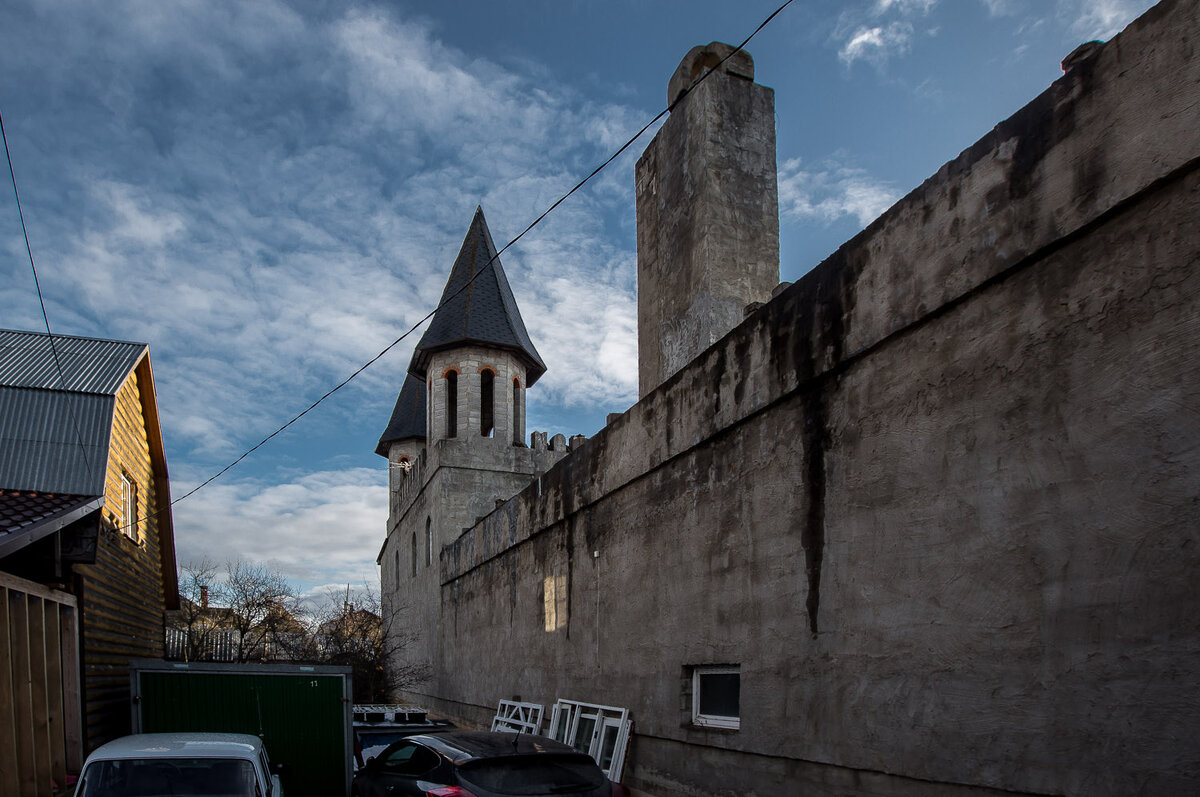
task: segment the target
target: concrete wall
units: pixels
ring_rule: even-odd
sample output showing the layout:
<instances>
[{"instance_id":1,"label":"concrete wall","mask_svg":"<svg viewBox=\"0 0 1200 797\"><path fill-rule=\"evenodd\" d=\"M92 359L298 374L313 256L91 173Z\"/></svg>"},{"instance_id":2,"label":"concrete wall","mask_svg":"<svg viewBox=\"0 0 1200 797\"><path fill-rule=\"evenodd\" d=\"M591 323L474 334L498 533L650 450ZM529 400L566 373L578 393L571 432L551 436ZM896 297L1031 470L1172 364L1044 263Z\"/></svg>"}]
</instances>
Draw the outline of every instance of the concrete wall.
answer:
<instances>
[{"instance_id":1,"label":"concrete wall","mask_svg":"<svg viewBox=\"0 0 1200 797\"><path fill-rule=\"evenodd\" d=\"M655 795L727 794L950 795L1002 793L1088 795L1194 794L1200 787L1200 609L1197 498L1200 493L1200 328L1200 67L1194 57L1200 9L1193 1L1166 0L898 203L892 210L564 460L443 550L435 590L411 595L436 604L439 678L418 699L468 722L486 719L500 697L551 703L558 697L629 707L635 722L625 781ZM741 729L732 732L694 727L687 712L687 668L707 664L741 665ZM566 625L546 630L545 579L560 574L569 588Z\"/></svg>"},{"instance_id":2,"label":"concrete wall","mask_svg":"<svg viewBox=\"0 0 1200 797\"><path fill-rule=\"evenodd\" d=\"M747 303L767 301L779 281L778 207L773 90L753 82L754 70L749 54L741 52L692 87L692 85L733 48L718 42L689 51L670 82L668 93L671 102L690 86L638 161L636 171L638 274L639 396L645 396L742 321Z\"/></svg>"}]
</instances>

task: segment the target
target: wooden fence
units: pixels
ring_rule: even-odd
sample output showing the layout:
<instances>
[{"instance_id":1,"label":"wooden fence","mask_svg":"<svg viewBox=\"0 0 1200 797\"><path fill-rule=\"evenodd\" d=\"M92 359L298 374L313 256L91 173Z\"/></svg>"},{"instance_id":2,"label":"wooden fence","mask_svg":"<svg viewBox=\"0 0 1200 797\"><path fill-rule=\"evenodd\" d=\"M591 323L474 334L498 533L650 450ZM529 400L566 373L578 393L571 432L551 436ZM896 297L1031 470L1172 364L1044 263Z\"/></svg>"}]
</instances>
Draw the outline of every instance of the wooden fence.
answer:
<instances>
[{"instance_id":1,"label":"wooden fence","mask_svg":"<svg viewBox=\"0 0 1200 797\"><path fill-rule=\"evenodd\" d=\"M0 795L50 796L54 788L65 786L67 773L78 773L82 763L81 718L79 689L78 610L75 596L0 572Z\"/></svg>"}]
</instances>

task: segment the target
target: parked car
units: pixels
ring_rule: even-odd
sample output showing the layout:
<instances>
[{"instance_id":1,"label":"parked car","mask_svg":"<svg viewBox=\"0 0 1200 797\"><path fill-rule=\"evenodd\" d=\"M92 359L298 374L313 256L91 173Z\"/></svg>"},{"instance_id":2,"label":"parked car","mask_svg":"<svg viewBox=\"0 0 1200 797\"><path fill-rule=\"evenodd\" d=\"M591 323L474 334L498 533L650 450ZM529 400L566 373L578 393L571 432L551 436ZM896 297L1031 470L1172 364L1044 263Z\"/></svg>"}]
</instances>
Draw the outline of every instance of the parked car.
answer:
<instances>
[{"instance_id":1,"label":"parked car","mask_svg":"<svg viewBox=\"0 0 1200 797\"><path fill-rule=\"evenodd\" d=\"M277 774L273 772L263 743L257 737L245 734L188 732L177 733L135 734L106 743L89 755L76 786L75 797L156 797L160 795L220 795L224 797L282 797L282 788Z\"/></svg>"},{"instance_id":2,"label":"parked car","mask_svg":"<svg viewBox=\"0 0 1200 797\"><path fill-rule=\"evenodd\" d=\"M412 736L389 745L381 754L368 760L353 780L352 794L361 797L529 797L536 795L568 795L572 797L617 797L627 794L623 787L611 783L591 757L557 741L541 736L503 732L451 732Z\"/></svg>"},{"instance_id":3,"label":"parked car","mask_svg":"<svg viewBox=\"0 0 1200 797\"><path fill-rule=\"evenodd\" d=\"M388 704L353 705L353 730L354 734L353 773L361 769L366 759L377 756L388 746L399 740L410 736L458 729L455 724L447 720L429 718L426 710L408 706Z\"/></svg>"}]
</instances>

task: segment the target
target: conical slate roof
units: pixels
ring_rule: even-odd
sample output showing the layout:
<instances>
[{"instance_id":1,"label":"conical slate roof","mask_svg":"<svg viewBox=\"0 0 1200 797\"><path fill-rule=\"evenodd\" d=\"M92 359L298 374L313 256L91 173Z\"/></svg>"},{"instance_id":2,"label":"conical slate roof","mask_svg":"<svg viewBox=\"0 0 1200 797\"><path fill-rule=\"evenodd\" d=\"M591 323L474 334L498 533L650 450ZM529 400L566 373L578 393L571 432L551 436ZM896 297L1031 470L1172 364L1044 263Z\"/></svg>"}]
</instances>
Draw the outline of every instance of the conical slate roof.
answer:
<instances>
[{"instance_id":1,"label":"conical slate roof","mask_svg":"<svg viewBox=\"0 0 1200 797\"><path fill-rule=\"evenodd\" d=\"M527 386L533 385L547 369L529 337L497 254L481 208L477 207L475 215L451 272L442 296L442 303L416 348L409 368L410 372L424 378L431 353L461 345L483 345L511 350L522 356L526 366Z\"/></svg>"},{"instance_id":2,"label":"conical slate roof","mask_svg":"<svg viewBox=\"0 0 1200 797\"><path fill-rule=\"evenodd\" d=\"M388 424L377 445L376 453L386 457L389 444L396 441L410 439L426 439L426 389L422 378L415 376L410 373L406 377Z\"/></svg>"}]
</instances>

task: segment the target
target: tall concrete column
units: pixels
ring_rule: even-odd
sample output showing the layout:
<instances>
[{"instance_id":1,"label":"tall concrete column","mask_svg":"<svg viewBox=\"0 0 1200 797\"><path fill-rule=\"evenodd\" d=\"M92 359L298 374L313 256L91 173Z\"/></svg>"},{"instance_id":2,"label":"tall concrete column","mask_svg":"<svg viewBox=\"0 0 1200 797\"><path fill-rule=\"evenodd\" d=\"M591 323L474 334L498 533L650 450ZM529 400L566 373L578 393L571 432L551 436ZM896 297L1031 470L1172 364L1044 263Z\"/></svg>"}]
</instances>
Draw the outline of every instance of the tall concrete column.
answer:
<instances>
[{"instance_id":1,"label":"tall concrete column","mask_svg":"<svg viewBox=\"0 0 1200 797\"><path fill-rule=\"evenodd\" d=\"M695 81L734 48L719 42L693 48L680 64L668 87L669 103L689 89L638 161L636 172L638 276L639 395L646 395L741 322L748 303L767 301L779 281L778 206L773 90L753 82L753 60L743 50L696 86Z\"/></svg>"}]
</instances>

